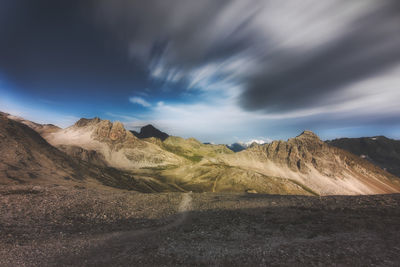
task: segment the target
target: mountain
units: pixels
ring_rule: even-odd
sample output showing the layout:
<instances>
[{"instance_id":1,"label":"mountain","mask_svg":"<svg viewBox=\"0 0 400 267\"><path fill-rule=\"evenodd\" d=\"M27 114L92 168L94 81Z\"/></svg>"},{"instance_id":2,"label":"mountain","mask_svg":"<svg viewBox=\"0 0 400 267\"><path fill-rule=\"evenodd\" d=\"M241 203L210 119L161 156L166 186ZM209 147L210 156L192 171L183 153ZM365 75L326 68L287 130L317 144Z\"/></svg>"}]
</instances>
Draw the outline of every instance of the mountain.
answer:
<instances>
[{"instance_id":1,"label":"mountain","mask_svg":"<svg viewBox=\"0 0 400 267\"><path fill-rule=\"evenodd\" d=\"M152 143L144 141L136 137L129 131L125 129L122 123L117 121L113 123L108 120L102 120L98 118L88 119L82 118L72 126L50 134L46 136L46 140L51 144L59 148L68 153L75 150L67 147L73 146L82 148L88 151L93 151L97 154L96 159L100 158L109 166L125 170L129 170L147 167L156 167L182 163L182 159Z\"/></svg>"},{"instance_id":2,"label":"mountain","mask_svg":"<svg viewBox=\"0 0 400 267\"><path fill-rule=\"evenodd\" d=\"M1 162L3 182L34 182L30 176L51 181L94 181L102 185L148 192L184 191L205 192L240 192L278 194L313 195L346 195L392 193L400 192L400 180L364 159L320 140L318 136L308 130L299 135L286 141L276 141L266 144L253 144L245 150L235 153L224 145L204 144L193 138L184 139L180 137L170 136L164 140L154 137L140 139L124 128L121 122L112 122L98 118L88 119L82 118L69 128L41 131L42 137L32 129L44 129L35 123L22 124L2 115L3 123L0 127L2 131L3 141L0 151L5 155Z\"/></svg>"},{"instance_id":3,"label":"mountain","mask_svg":"<svg viewBox=\"0 0 400 267\"><path fill-rule=\"evenodd\" d=\"M239 152L244 150L250 147L258 145L262 145L266 143L264 140L250 140L252 141L244 142L237 142L226 146L230 149L235 152Z\"/></svg>"},{"instance_id":4,"label":"mountain","mask_svg":"<svg viewBox=\"0 0 400 267\"><path fill-rule=\"evenodd\" d=\"M0 113L0 161L0 185L15 185L19 184L46 185L57 185L94 188L113 188L133 190L143 192L169 192L184 191L182 189L170 184L164 183L155 178L144 175L133 175L132 173L117 169L103 166L107 164L102 157L84 149L77 147L68 148L73 155L70 156L51 145L37 132L25 124L19 122L8 118L8 114ZM84 124L84 120L79 122ZM75 158L74 154L79 154ZM36 129L43 129L39 127ZM97 163L97 165L91 163Z\"/></svg>"},{"instance_id":5,"label":"mountain","mask_svg":"<svg viewBox=\"0 0 400 267\"><path fill-rule=\"evenodd\" d=\"M131 131L135 136L142 139L146 138L150 138L152 137L160 139L163 141L169 137L170 136L166 133L159 130L152 125L150 124L141 128L140 132Z\"/></svg>"},{"instance_id":6,"label":"mountain","mask_svg":"<svg viewBox=\"0 0 400 267\"><path fill-rule=\"evenodd\" d=\"M366 159L380 167L385 170L399 177L400 177L400 141L396 140L390 139L384 136L375 136L373 137L351 138L343 138L327 141L327 143L331 145L348 151L356 155Z\"/></svg>"},{"instance_id":7,"label":"mountain","mask_svg":"<svg viewBox=\"0 0 400 267\"><path fill-rule=\"evenodd\" d=\"M2 156L0 158L0 184L19 184L23 183L46 184L51 184L55 183L60 184L100 184L108 182L121 185L124 184L124 177L117 171L115 171L120 178L116 179L106 170L95 168L85 163L71 158L46 142L36 131L24 124L8 118L6 114L0 113L0 151ZM38 129L44 129L36 124L28 124ZM123 187L129 188L130 178Z\"/></svg>"},{"instance_id":8,"label":"mountain","mask_svg":"<svg viewBox=\"0 0 400 267\"><path fill-rule=\"evenodd\" d=\"M246 144L237 142L229 145L226 146L229 148L229 149L235 152L239 152L245 150L248 146Z\"/></svg>"},{"instance_id":9,"label":"mountain","mask_svg":"<svg viewBox=\"0 0 400 267\"><path fill-rule=\"evenodd\" d=\"M243 169L255 171L267 176L291 179L309 188L314 192L321 195L346 194L367 194L390 193L399 192L400 188L400 180L394 176L382 170L369 162L346 151L329 145L320 140L318 136L309 131L305 131L300 135L287 141L274 141L268 144L254 146L244 151L222 157L221 160L227 165L239 167Z\"/></svg>"}]
</instances>

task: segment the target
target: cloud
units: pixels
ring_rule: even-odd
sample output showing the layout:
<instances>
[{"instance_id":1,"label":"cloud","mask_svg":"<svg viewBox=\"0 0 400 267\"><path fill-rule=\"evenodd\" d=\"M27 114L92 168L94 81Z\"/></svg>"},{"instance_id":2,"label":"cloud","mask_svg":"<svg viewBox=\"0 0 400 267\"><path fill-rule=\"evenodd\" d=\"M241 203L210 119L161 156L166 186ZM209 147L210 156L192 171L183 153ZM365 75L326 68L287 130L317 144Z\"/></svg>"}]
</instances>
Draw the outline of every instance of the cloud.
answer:
<instances>
[{"instance_id":1,"label":"cloud","mask_svg":"<svg viewBox=\"0 0 400 267\"><path fill-rule=\"evenodd\" d=\"M400 10L397 0L378 1L369 0L361 1L330 0L324 1L307 0L303 1L288 0L283 3L278 1L242 1L236 0L191 2L179 0L151 0L145 3L136 1L117 0L112 2L104 0L97 6L98 22L116 34L121 35L129 46L130 57L139 59L148 65L150 77L163 83L182 84L189 90L199 90L205 92L206 96L225 95L237 97L237 105L246 110L281 115L293 112L308 114L345 101L346 93L344 89L358 82L373 76L384 75L390 69L400 63L400 38L397 34L400 30ZM361 91L360 98L365 95Z\"/></svg>"},{"instance_id":2,"label":"cloud","mask_svg":"<svg viewBox=\"0 0 400 267\"><path fill-rule=\"evenodd\" d=\"M129 100L131 103L140 105L147 108L152 106L151 105L151 104L141 97L130 97Z\"/></svg>"},{"instance_id":3,"label":"cloud","mask_svg":"<svg viewBox=\"0 0 400 267\"><path fill-rule=\"evenodd\" d=\"M306 128L317 130L375 125L398 126L399 103L400 51L400 3L396 0L367 0L359 1L337 0L288 0L284 1L242 0L206 0L198 1L176 0L105 0L89 1L71 0L67 2L47 0L21 0L18 5L8 0L0 2L0 74L19 88L25 88L21 95L46 99L63 99L65 106L80 101L92 112L104 109L105 104L112 108L124 101L116 110L108 109L113 114L129 114L134 109L126 100L146 108L144 115L137 114L117 116L133 126L147 122L158 123L165 129L177 135L195 136L207 141L222 142L237 135L240 140L248 140L258 136L291 136ZM93 105L87 107L87 99Z\"/></svg>"},{"instance_id":4,"label":"cloud","mask_svg":"<svg viewBox=\"0 0 400 267\"><path fill-rule=\"evenodd\" d=\"M397 1L370 2L368 8L359 8L357 14L352 14L352 20L346 23L346 28L329 36L329 42L322 42L317 45L303 44L306 48L310 45L314 50L300 49L278 50L272 58L267 57L259 73L252 76L247 82L247 86L239 100L240 105L247 110L261 110L268 113L279 113L310 108L324 107L342 102L347 99L342 99L346 94L343 89L347 88L353 84L375 76L384 76L388 70L400 64L400 37L398 33L400 29L400 7ZM337 16L334 11L324 12L319 12L316 17L311 17L309 23L324 16ZM314 31L310 25L308 30L314 33L314 38L322 38L319 30ZM366 94L360 90L359 99L363 98ZM273 63L273 68L267 67ZM326 24L324 28L330 29Z\"/></svg>"}]
</instances>

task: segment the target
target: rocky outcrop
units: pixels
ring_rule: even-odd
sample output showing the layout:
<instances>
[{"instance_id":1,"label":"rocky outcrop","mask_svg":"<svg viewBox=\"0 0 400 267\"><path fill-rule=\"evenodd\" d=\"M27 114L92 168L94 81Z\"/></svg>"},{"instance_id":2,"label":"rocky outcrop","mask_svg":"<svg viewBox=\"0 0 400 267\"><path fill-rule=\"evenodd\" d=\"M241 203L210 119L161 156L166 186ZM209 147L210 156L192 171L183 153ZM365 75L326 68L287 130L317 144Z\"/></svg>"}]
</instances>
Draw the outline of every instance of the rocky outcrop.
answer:
<instances>
[{"instance_id":1,"label":"rocky outcrop","mask_svg":"<svg viewBox=\"0 0 400 267\"><path fill-rule=\"evenodd\" d=\"M272 143L254 147L249 149L262 150L265 152L267 158L276 163L282 165L287 165L291 170L303 173L309 173L311 165L319 171L329 176L335 175L339 174L340 169L336 167L337 163L334 156L332 154L331 148L321 140L317 135L310 131L305 131L298 136L287 141L273 141Z\"/></svg>"},{"instance_id":2,"label":"rocky outcrop","mask_svg":"<svg viewBox=\"0 0 400 267\"><path fill-rule=\"evenodd\" d=\"M76 127L84 127L90 125L94 125L100 122L100 118L96 117L92 119L83 118L79 119L74 125Z\"/></svg>"},{"instance_id":3,"label":"rocky outcrop","mask_svg":"<svg viewBox=\"0 0 400 267\"><path fill-rule=\"evenodd\" d=\"M67 145L61 145L57 147L57 148L73 158L76 158L95 165L104 167L108 166L104 156L96 151L94 150L87 150L77 146Z\"/></svg>"},{"instance_id":4,"label":"rocky outcrop","mask_svg":"<svg viewBox=\"0 0 400 267\"><path fill-rule=\"evenodd\" d=\"M126 139L135 139L135 138L129 131L125 130L125 129L122 123L117 121L113 123L107 120L102 120L95 124L95 130L93 134L94 139L104 142L112 143L114 144L124 142L129 140Z\"/></svg>"}]
</instances>

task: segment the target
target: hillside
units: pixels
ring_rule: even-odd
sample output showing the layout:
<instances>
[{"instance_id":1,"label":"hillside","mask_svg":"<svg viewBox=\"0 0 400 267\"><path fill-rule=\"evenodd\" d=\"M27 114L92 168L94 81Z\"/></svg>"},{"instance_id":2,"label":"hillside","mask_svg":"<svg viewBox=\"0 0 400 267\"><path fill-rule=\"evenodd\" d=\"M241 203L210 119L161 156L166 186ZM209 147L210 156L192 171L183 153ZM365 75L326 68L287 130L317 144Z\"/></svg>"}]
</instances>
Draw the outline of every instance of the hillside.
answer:
<instances>
[{"instance_id":1,"label":"hillside","mask_svg":"<svg viewBox=\"0 0 400 267\"><path fill-rule=\"evenodd\" d=\"M0 185L19 185L23 184L32 185L61 185L71 187L86 188L84 187L108 189L115 188L133 190L144 192L183 191L172 185L163 183L153 178L144 176L136 175L116 169L92 164L79 158L73 158L56 148L52 146L35 131L26 125L17 121L8 118L8 114L0 113L0 159ZM93 155L91 152L76 148L80 153L88 156Z\"/></svg>"},{"instance_id":2,"label":"hillside","mask_svg":"<svg viewBox=\"0 0 400 267\"><path fill-rule=\"evenodd\" d=\"M180 137L171 136L162 142L161 147L166 150L183 157L193 162L200 162L203 158L208 157L215 157L222 154L232 154L233 152L225 146L223 145L204 144L193 138L184 139Z\"/></svg>"},{"instance_id":3,"label":"hillside","mask_svg":"<svg viewBox=\"0 0 400 267\"><path fill-rule=\"evenodd\" d=\"M239 167L248 170L254 170L265 175L269 176L285 178L294 180L316 192L321 195L346 194L368 194L391 193L400 191L400 181L392 175L382 170L369 162L343 150L330 146L322 141L313 132L305 131L300 135L287 141L275 141L269 144L259 145L253 146L247 150L223 157L222 159L226 164Z\"/></svg>"},{"instance_id":4,"label":"hillside","mask_svg":"<svg viewBox=\"0 0 400 267\"><path fill-rule=\"evenodd\" d=\"M400 177L400 141L398 140L390 139L383 136L376 136L374 137L350 138L342 138L329 141L326 142L331 145L348 151L363 158L364 158L396 176Z\"/></svg>"},{"instance_id":5,"label":"hillside","mask_svg":"<svg viewBox=\"0 0 400 267\"><path fill-rule=\"evenodd\" d=\"M91 119L81 119L72 126L46 136L46 140L55 147L64 147L63 151L69 151L64 148L70 146L80 147L90 151L94 151L110 166L121 169L128 170L132 170L145 167L156 167L182 163L182 159L152 143L146 142L136 137L129 131L125 129L122 123L118 122L113 123L107 120L102 120L98 118Z\"/></svg>"}]
</instances>

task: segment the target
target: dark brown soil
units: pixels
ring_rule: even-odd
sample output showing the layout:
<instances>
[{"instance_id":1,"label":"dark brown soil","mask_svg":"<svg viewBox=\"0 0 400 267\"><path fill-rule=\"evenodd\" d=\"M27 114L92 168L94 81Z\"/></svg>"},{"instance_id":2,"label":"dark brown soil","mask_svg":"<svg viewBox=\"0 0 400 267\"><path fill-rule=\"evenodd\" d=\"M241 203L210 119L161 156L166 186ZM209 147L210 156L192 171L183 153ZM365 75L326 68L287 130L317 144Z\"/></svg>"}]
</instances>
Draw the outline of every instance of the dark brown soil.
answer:
<instances>
[{"instance_id":1,"label":"dark brown soil","mask_svg":"<svg viewBox=\"0 0 400 267\"><path fill-rule=\"evenodd\" d=\"M259 195L254 194L172 193L145 194L118 190L101 190L55 186L25 186L0 187L0 266L145 266L164 265L206 266L213 265L224 266L291 265L314 266L340 265L351 266L400 266L400 195L314 197Z\"/></svg>"}]
</instances>

